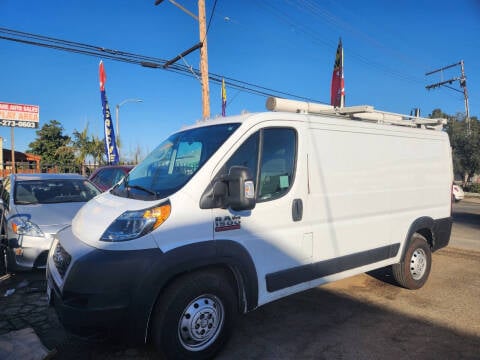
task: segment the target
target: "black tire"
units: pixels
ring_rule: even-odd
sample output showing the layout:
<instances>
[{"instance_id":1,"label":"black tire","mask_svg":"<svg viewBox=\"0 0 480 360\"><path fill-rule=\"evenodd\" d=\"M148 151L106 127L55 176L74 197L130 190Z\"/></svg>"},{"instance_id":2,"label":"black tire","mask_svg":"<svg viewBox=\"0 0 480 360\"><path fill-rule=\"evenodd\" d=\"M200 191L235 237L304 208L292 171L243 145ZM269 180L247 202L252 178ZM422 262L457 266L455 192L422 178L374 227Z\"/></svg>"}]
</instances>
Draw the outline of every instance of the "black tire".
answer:
<instances>
[{"instance_id":1,"label":"black tire","mask_svg":"<svg viewBox=\"0 0 480 360\"><path fill-rule=\"evenodd\" d=\"M0 276L2 276L8 274L9 269L8 264L8 251L6 235L7 233L6 229L5 220L2 215L2 217L0 220L0 272Z\"/></svg>"},{"instance_id":2,"label":"black tire","mask_svg":"<svg viewBox=\"0 0 480 360\"><path fill-rule=\"evenodd\" d=\"M392 269L393 275L398 284L407 289L419 289L426 283L431 269L432 256L431 255L431 249L426 239L422 235L415 233L412 238L403 258L402 262L392 265Z\"/></svg>"},{"instance_id":3,"label":"black tire","mask_svg":"<svg viewBox=\"0 0 480 360\"><path fill-rule=\"evenodd\" d=\"M9 269L8 264L7 249L4 245L0 245L0 277L4 275L8 274Z\"/></svg>"},{"instance_id":4,"label":"black tire","mask_svg":"<svg viewBox=\"0 0 480 360\"><path fill-rule=\"evenodd\" d=\"M175 281L160 296L154 310L152 326L152 340L158 351L167 359L210 359L219 351L229 338L238 310L236 293L233 282L227 274L220 270L205 270L183 276Z\"/></svg>"}]
</instances>

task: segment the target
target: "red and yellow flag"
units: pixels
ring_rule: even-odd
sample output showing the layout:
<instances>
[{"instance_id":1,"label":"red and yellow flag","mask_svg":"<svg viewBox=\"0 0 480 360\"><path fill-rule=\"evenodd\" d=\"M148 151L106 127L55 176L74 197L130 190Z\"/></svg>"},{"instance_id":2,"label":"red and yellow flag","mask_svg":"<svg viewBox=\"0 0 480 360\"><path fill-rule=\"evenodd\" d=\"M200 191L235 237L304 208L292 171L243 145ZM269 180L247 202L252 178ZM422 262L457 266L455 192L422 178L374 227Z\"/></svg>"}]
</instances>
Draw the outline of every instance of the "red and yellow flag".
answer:
<instances>
[{"instance_id":1,"label":"red and yellow flag","mask_svg":"<svg viewBox=\"0 0 480 360\"><path fill-rule=\"evenodd\" d=\"M222 116L225 117L226 115L226 103L227 99L225 83L224 79L222 78L221 96L222 100Z\"/></svg>"},{"instance_id":2,"label":"red and yellow flag","mask_svg":"<svg viewBox=\"0 0 480 360\"><path fill-rule=\"evenodd\" d=\"M342 41L340 37L336 53L334 68L332 76L331 89L331 105L337 107L345 107L345 94L343 62L343 50Z\"/></svg>"}]
</instances>

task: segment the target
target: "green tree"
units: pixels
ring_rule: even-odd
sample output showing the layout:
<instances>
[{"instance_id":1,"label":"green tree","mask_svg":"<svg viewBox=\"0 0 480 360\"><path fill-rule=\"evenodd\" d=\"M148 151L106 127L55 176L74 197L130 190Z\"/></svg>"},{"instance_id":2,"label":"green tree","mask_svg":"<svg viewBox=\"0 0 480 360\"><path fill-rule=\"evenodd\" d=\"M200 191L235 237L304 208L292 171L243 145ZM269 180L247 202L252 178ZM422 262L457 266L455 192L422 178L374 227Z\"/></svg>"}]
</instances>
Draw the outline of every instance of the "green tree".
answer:
<instances>
[{"instance_id":1,"label":"green tree","mask_svg":"<svg viewBox=\"0 0 480 360\"><path fill-rule=\"evenodd\" d=\"M100 165L106 163L105 152L105 147L104 140L99 138L95 135L92 136L90 152L89 154L94 158L94 161Z\"/></svg>"},{"instance_id":2,"label":"green tree","mask_svg":"<svg viewBox=\"0 0 480 360\"><path fill-rule=\"evenodd\" d=\"M85 160L88 155L92 153L92 142L88 134L88 123L83 131L79 132L76 128L73 132L73 140L72 142L75 153L76 162L80 165L82 170L82 174L84 175L86 174L86 170L84 166Z\"/></svg>"},{"instance_id":3,"label":"green tree","mask_svg":"<svg viewBox=\"0 0 480 360\"><path fill-rule=\"evenodd\" d=\"M29 148L28 152L42 156L42 164L66 164L74 161L74 152L69 150L71 140L69 136L63 134L64 129L59 121L55 120L49 120L51 121L43 125L41 129L36 131L37 138L29 144Z\"/></svg>"},{"instance_id":4,"label":"green tree","mask_svg":"<svg viewBox=\"0 0 480 360\"><path fill-rule=\"evenodd\" d=\"M480 171L480 123L477 117L471 117L470 124L471 131L467 133L467 127L465 115L461 113L457 113L454 117L443 113L440 109L435 109L432 113L432 117L444 117L448 119L446 130L449 135L452 148L453 161L454 169L454 173L462 177L463 185L465 186L472 176L473 176Z\"/></svg>"}]
</instances>

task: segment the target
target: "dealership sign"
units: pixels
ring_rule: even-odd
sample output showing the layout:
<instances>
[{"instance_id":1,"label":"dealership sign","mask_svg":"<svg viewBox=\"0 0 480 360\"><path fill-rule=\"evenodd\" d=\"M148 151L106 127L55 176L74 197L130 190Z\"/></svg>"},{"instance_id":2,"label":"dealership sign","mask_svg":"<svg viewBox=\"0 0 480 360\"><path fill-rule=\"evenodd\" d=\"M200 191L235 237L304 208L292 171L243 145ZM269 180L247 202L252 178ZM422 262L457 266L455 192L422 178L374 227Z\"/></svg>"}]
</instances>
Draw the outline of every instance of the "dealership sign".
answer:
<instances>
[{"instance_id":1,"label":"dealership sign","mask_svg":"<svg viewBox=\"0 0 480 360\"><path fill-rule=\"evenodd\" d=\"M38 128L39 120L39 105L31 105L19 104L0 102L0 126L16 127L29 128Z\"/></svg>"}]
</instances>

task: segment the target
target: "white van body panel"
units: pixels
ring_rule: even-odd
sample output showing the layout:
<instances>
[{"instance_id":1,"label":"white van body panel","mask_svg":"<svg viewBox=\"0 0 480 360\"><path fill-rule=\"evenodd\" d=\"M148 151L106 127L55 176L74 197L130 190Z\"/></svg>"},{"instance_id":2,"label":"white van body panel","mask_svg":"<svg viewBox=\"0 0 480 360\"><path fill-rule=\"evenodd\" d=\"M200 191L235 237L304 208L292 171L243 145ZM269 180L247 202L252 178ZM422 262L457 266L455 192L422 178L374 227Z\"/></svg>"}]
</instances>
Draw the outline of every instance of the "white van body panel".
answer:
<instances>
[{"instance_id":1,"label":"white van body panel","mask_svg":"<svg viewBox=\"0 0 480 360\"><path fill-rule=\"evenodd\" d=\"M83 328L85 323L98 325L98 316L102 316L101 324L106 327L129 325L129 335L141 340L147 340L152 312L162 291L178 278L201 269L217 272L236 285L239 310L245 312L288 295L349 276L401 262L415 232L421 234L432 251L448 245L451 228L451 193L453 177L451 151L447 134L441 131L365 122L334 116L279 112L267 112L205 121L181 130L193 130L183 142L190 144L201 140L188 137L198 129L207 146L212 139L210 131L201 132L203 127L226 124L231 131L215 148L191 173L184 173L186 182L180 187L156 200L139 200L130 197L128 187L115 195L115 188L93 199L78 212L72 223L72 228L61 232L51 248L47 265L47 278L57 297L71 304L61 309L69 315L74 328ZM102 235L123 213L156 207L167 202L171 205L170 215L157 228L146 235L127 241L110 242L101 240ZM239 183L255 181L255 207L251 210L233 211L228 202L230 181ZM251 169L244 163L230 163L257 135L255 169ZM295 146L283 149L293 164L284 175L281 156L275 158L276 142L283 144L285 132L289 142L295 136ZM280 191L262 196L270 177L278 180ZM250 178L229 178L231 169L244 171ZM157 179L146 171L137 179ZM169 164L168 170L175 166L175 154ZM268 153L263 142L272 144ZM108 276L97 276L105 273L114 278L113 285ZM85 320L84 313L95 315ZM275 174L269 167L281 169Z\"/></svg>"},{"instance_id":2,"label":"white van body panel","mask_svg":"<svg viewBox=\"0 0 480 360\"><path fill-rule=\"evenodd\" d=\"M403 244L409 228L415 219L427 214L434 218L444 218L450 216L450 196L448 184L450 171L448 138L445 133L440 132L365 123L356 121L315 117L311 124L311 161L310 172L311 196L316 207L312 210L315 239L327 239L331 246L315 241L317 261L349 254L385 245L398 243ZM398 262L401 252L392 262Z\"/></svg>"},{"instance_id":3,"label":"white van body panel","mask_svg":"<svg viewBox=\"0 0 480 360\"><path fill-rule=\"evenodd\" d=\"M164 199L150 202L119 197L105 193L86 205L73 221L73 232L80 239L93 247L112 250L146 249L156 247L165 252L197 242L226 239L237 242L247 249L255 264L259 282L258 304L260 305L312 286L400 261L402 250L393 258L325 277L313 283L309 281L276 291L268 291L264 279L270 273L336 258L394 244L404 245L409 227L415 219L427 214L435 218L448 218L450 193L443 175L449 171L445 143L449 138L442 132L374 124L336 118L286 113L261 113L232 118L232 122L242 120L241 126L181 190L169 197L173 209L168 220L152 233L134 241L109 243L99 240L108 225L125 211L145 209L160 204ZM256 131L270 127L294 127L298 137L295 178L291 189L286 195L276 200L257 203L255 210L236 212L230 209L200 209L198 205L203 191L227 160L247 138ZM214 232L215 218L226 216L241 216L241 229L224 232ZM292 201L297 198L303 199L304 214L301 222L293 222L291 218ZM418 184L424 184L420 193Z\"/></svg>"}]
</instances>

